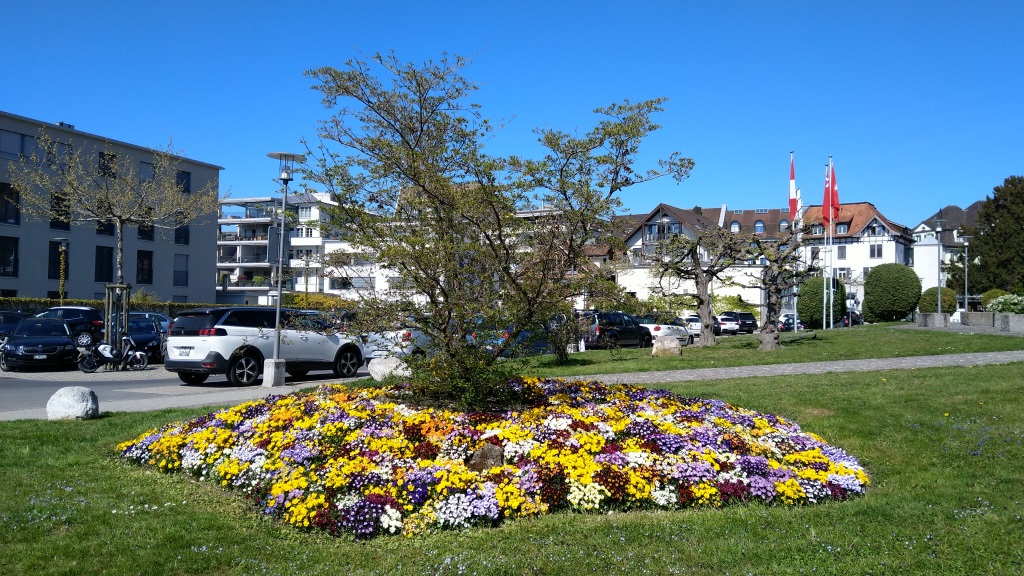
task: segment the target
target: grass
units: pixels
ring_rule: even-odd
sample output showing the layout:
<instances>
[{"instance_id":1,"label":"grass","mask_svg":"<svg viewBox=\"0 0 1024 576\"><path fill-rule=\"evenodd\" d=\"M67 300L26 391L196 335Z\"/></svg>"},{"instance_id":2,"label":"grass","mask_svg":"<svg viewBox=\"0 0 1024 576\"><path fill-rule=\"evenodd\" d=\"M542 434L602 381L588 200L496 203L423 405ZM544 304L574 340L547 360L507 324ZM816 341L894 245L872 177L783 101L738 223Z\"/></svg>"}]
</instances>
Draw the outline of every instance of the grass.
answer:
<instances>
[{"instance_id":1,"label":"grass","mask_svg":"<svg viewBox=\"0 0 1024 576\"><path fill-rule=\"evenodd\" d=\"M1009 574L1024 571L1024 495L1019 488L1024 466L1024 365L1009 365L778 377L669 384L663 386L683 395L719 398L740 406L785 415L856 456L872 475L873 484L865 497L846 502L795 508L754 506L606 515L559 514L489 529L449 532L409 539L381 538L360 544L303 532L257 517L242 499L207 484L122 464L114 456L114 444L163 423L205 413L195 409L109 415L90 422L0 422L0 477L4 478L4 498L0 500L0 539L5 555L0 574L152 573L157 574L584 574Z\"/></svg>"},{"instance_id":2,"label":"grass","mask_svg":"<svg viewBox=\"0 0 1024 576\"><path fill-rule=\"evenodd\" d=\"M786 334L782 336L783 348L772 352L760 352L756 334L724 338L714 347L686 347L680 356L652 358L650 349L593 350L571 355L569 365L557 365L552 355L531 358L525 373L546 377L557 377L703 368L711 368L877 358L886 358L1016 350L1024 349L1024 338L989 334L962 334L954 332L908 329L905 324L862 326L844 329L818 331L808 334Z\"/></svg>"}]
</instances>

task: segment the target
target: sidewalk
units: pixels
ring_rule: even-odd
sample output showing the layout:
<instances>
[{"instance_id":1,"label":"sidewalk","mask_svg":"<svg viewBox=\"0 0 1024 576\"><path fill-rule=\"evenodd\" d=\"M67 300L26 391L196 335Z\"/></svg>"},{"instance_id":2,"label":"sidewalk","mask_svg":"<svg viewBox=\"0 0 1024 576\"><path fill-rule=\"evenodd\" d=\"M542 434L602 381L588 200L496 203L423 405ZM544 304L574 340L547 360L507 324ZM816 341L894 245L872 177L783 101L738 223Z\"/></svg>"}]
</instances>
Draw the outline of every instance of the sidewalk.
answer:
<instances>
[{"instance_id":1,"label":"sidewalk","mask_svg":"<svg viewBox=\"0 0 1024 576\"><path fill-rule=\"evenodd\" d=\"M1024 362L1024 350L1014 351L892 358L748 366L579 376L565 379L598 380L609 383L638 384L804 374L838 373L952 366L962 367L979 365ZM271 388L255 386L245 388L215 389L176 385L145 389L147 393L161 396L135 400L105 402L100 398L100 412L122 412L145 411L169 408L231 405L272 395L286 394L319 384L306 382L292 385ZM33 419L46 419L45 407L36 409L0 411L0 420Z\"/></svg>"}]
</instances>

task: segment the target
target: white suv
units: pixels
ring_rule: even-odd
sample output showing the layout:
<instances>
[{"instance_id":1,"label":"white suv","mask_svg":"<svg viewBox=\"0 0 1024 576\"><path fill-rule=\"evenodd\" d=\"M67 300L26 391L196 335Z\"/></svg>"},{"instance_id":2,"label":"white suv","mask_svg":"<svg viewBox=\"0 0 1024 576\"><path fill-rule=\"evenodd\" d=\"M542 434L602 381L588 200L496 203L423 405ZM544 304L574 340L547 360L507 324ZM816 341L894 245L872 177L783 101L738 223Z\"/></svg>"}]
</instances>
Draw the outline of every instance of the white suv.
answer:
<instances>
[{"instance_id":1,"label":"white suv","mask_svg":"<svg viewBox=\"0 0 1024 576\"><path fill-rule=\"evenodd\" d=\"M260 307L228 307L188 310L178 314L170 325L164 368L178 375L185 384L201 384L212 374L225 374L231 383L237 385L251 385L258 379L265 359L273 357L276 309ZM339 333L325 317L288 309L281 311L282 324L279 357L285 361L285 371L291 375L301 378L311 370L332 370L337 377L353 377L363 363L363 350L358 340Z\"/></svg>"}]
</instances>

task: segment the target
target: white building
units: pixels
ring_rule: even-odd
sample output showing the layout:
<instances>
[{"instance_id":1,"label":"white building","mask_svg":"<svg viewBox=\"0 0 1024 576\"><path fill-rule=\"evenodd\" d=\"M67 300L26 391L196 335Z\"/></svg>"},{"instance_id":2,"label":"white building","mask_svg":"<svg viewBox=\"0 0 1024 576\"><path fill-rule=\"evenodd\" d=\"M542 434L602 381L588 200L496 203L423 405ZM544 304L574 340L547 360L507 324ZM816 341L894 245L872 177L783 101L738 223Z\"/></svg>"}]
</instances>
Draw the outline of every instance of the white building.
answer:
<instances>
[{"instance_id":1,"label":"white building","mask_svg":"<svg viewBox=\"0 0 1024 576\"><path fill-rule=\"evenodd\" d=\"M152 165L152 151L147 148L80 131L65 123L52 124L0 111L0 296L39 297L59 298L61 271L61 238L66 246L63 262L66 298L104 300L105 285L115 281L116 240L112 228L91 223L69 223L32 218L21 206L21 200L11 185L9 166L38 149L37 139L41 130L58 143L96 155L97 162L110 161L107 154L123 155L139 163L139 174L145 174L145 165ZM211 303L215 301L215 253L209 248L215 243L216 227L211 217L197 220L172 232L125 226L123 242L123 275L126 283L155 294L158 300L181 302ZM189 159L180 159L179 181L189 190L201 190L211 182L216 189L221 167Z\"/></svg>"},{"instance_id":2,"label":"white building","mask_svg":"<svg viewBox=\"0 0 1024 576\"><path fill-rule=\"evenodd\" d=\"M969 236L964 236L964 228L976 226L978 212L984 201L977 201L965 209L953 205L947 206L924 220L915 227L913 235L916 242L914 248L914 270L922 281L922 290L947 285L947 274L940 271L940 258L943 266L960 260L966 245L970 257ZM936 240L936 231L941 227L941 254L939 250L939 244ZM959 286L954 290L962 296L963 288ZM978 294L972 296L971 302L978 302ZM962 299L959 304L959 309L964 308Z\"/></svg>"}]
</instances>

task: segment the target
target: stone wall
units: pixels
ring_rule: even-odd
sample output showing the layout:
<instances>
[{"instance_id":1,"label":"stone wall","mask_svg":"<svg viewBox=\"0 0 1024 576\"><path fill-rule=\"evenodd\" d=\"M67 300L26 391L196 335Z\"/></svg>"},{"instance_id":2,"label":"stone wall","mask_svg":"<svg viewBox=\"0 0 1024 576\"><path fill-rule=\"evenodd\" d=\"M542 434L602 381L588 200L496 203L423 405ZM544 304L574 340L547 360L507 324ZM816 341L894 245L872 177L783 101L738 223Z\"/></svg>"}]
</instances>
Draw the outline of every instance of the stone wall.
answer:
<instances>
[{"instance_id":1,"label":"stone wall","mask_svg":"<svg viewBox=\"0 0 1024 576\"><path fill-rule=\"evenodd\" d=\"M994 320L995 314L991 312L961 312L961 323L966 326L987 327L994 327Z\"/></svg>"}]
</instances>

